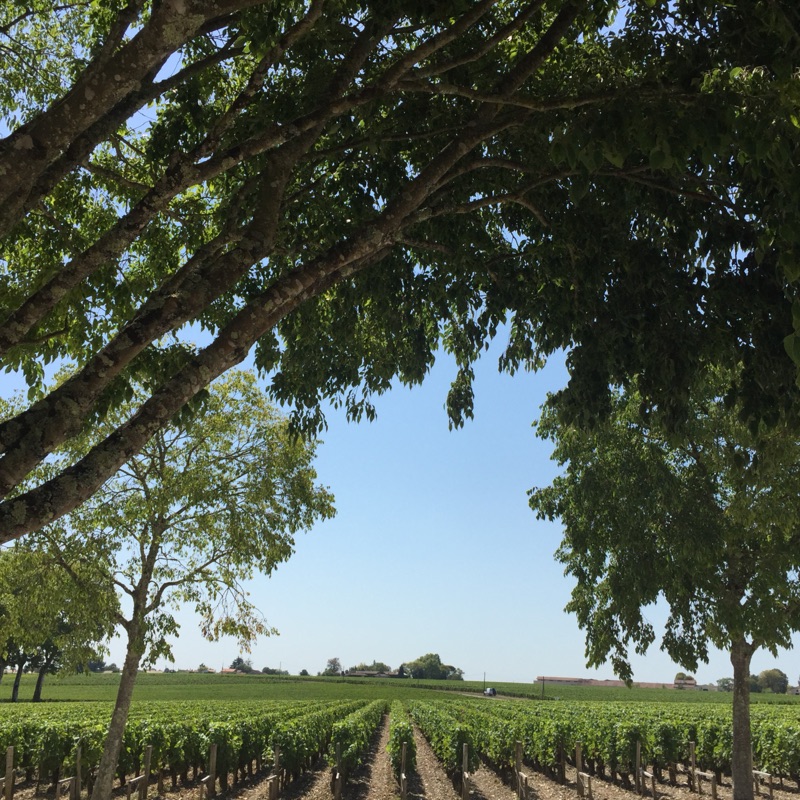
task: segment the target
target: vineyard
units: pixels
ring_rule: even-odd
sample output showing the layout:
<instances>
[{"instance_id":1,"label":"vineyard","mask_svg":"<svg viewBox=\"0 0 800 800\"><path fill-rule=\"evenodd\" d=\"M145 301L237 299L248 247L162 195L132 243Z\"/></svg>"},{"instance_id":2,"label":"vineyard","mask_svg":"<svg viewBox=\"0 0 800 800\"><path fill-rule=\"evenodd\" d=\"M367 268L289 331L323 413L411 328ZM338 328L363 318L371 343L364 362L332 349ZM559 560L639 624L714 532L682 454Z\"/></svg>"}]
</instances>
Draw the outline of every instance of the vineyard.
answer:
<instances>
[{"instance_id":1,"label":"vineyard","mask_svg":"<svg viewBox=\"0 0 800 800\"><path fill-rule=\"evenodd\" d=\"M124 786L143 771L146 753L151 780L163 791L195 785L211 772L217 794L258 775L279 774L279 786L286 786L316 764L327 763L344 782L359 765L384 717L389 713L388 749L395 776L399 776L399 754L403 742L407 743L406 771L414 770L414 727L421 733L454 785L459 785L464 744L469 749L468 773L487 767L511 783L519 741L525 768L561 782L575 761L576 744L580 743L584 769L596 779L627 788L633 787L637 753L664 787L688 770L693 755L698 769L715 774L721 781L729 770L731 755L731 712L723 706L669 703L487 701L481 698L440 697L393 701L379 700L136 702L126 728L118 771L118 785ZM107 703L78 702L26 705L24 715L14 706L0 705L0 748L13 747L14 786L26 786L43 793L77 771L76 755L80 747L79 784L90 792L111 710ZM782 781L800 782L800 715L796 706L763 705L752 708L754 765ZM208 764L213 745L215 765Z\"/></svg>"}]
</instances>

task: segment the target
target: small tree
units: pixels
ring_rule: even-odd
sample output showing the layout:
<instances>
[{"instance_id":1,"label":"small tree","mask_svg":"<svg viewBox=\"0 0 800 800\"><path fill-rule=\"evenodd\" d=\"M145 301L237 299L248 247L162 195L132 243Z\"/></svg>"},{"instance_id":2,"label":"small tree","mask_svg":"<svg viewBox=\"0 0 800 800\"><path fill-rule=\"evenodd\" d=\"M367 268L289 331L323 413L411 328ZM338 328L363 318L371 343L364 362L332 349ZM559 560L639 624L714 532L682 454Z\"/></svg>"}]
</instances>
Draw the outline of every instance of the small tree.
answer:
<instances>
[{"instance_id":1,"label":"small tree","mask_svg":"<svg viewBox=\"0 0 800 800\"><path fill-rule=\"evenodd\" d=\"M284 419L268 405L251 374L233 373L212 387L200 417L183 417L159 432L92 500L68 517L68 523L47 528L37 537L41 547L57 559L78 584L86 586L72 564L77 559L104 575L105 585L118 587L128 598L128 612L118 610L114 619L126 634L127 648L114 711L96 778L93 800L108 800L139 664L171 656L169 640L179 629L171 609L183 603L192 603L201 619L201 631L209 640L231 634L245 651L256 636L273 632L249 601L241 584L257 570L268 575L293 553L294 534L333 514L332 497L314 482L316 475L310 464L316 447L291 435ZM92 440L117 424L113 418L93 433Z\"/></svg>"},{"instance_id":2,"label":"small tree","mask_svg":"<svg viewBox=\"0 0 800 800\"><path fill-rule=\"evenodd\" d=\"M340 660L338 657L328 659L326 666L322 673L322 675L330 676L342 674L342 668Z\"/></svg>"},{"instance_id":3,"label":"small tree","mask_svg":"<svg viewBox=\"0 0 800 800\"><path fill-rule=\"evenodd\" d=\"M733 679L729 677L724 678L717 679L717 687L718 691L723 692L729 692L733 690Z\"/></svg>"}]
</instances>

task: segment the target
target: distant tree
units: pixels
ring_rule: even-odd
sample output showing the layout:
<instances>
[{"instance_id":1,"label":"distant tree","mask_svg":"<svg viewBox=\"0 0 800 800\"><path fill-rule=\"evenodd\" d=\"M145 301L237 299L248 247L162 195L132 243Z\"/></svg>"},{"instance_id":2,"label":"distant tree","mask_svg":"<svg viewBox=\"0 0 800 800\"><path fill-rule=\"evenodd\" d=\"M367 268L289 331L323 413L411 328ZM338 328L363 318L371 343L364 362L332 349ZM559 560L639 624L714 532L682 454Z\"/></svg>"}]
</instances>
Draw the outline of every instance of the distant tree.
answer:
<instances>
[{"instance_id":1,"label":"distant tree","mask_svg":"<svg viewBox=\"0 0 800 800\"><path fill-rule=\"evenodd\" d=\"M117 606L117 595L110 589L105 591L93 580L85 591L79 589L66 573L45 553L30 549L24 542L0 552L0 637L5 662L17 668L11 698L12 702L17 701L22 671L32 671L38 673L32 700L40 701L45 676L59 670L76 671L94 657L102 641L110 635L113 629L110 619Z\"/></svg>"},{"instance_id":2,"label":"distant tree","mask_svg":"<svg viewBox=\"0 0 800 800\"><path fill-rule=\"evenodd\" d=\"M329 676L338 675L342 674L342 668L340 660L338 657L328 659L326 666L321 675Z\"/></svg>"},{"instance_id":3,"label":"distant tree","mask_svg":"<svg viewBox=\"0 0 800 800\"><path fill-rule=\"evenodd\" d=\"M678 683L677 682L685 680L687 676L685 672L680 671L675 674L674 682Z\"/></svg>"},{"instance_id":4,"label":"distant tree","mask_svg":"<svg viewBox=\"0 0 800 800\"><path fill-rule=\"evenodd\" d=\"M203 663L202 663L196 668L196 672L201 673L207 673L210 671L209 670L208 666Z\"/></svg>"},{"instance_id":5,"label":"distant tree","mask_svg":"<svg viewBox=\"0 0 800 800\"><path fill-rule=\"evenodd\" d=\"M764 690L762 686L757 675L751 674L749 677L748 681L749 693L760 693Z\"/></svg>"},{"instance_id":6,"label":"distant tree","mask_svg":"<svg viewBox=\"0 0 800 800\"><path fill-rule=\"evenodd\" d=\"M733 690L733 678L725 677L717 680L717 687L718 691L725 692L729 692Z\"/></svg>"},{"instance_id":7,"label":"distant tree","mask_svg":"<svg viewBox=\"0 0 800 800\"><path fill-rule=\"evenodd\" d=\"M443 664L438 654L433 654L429 653L413 661L405 662L403 666L405 672L410 672L412 677L416 679L430 679L435 680L458 679L463 676L463 671L451 665Z\"/></svg>"},{"instance_id":8,"label":"distant tree","mask_svg":"<svg viewBox=\"0 0 800 800\"><path fill-rule=\"evenodd\" d=\"M302 669L299 674L299 675L304 677L309 675L308 671L306 669Z\"/></svg>"},{"instance_id":9,"label":"distant tree","mask_svg":"<svg viewBox=\"0 0 800 800\"><path fill-rule=\"evenodd\" d=\"M272 668L267 666L267 667L262 668L261 673L269 675L289 675L288 671L277 668Z\"/></svg>"},{"instance_id":10,"label":"distant tree","mask_svg":"<svg viewBox=\"0 0 800 800\"><path fill-rule=\"evenodd\" d=\"M248 674L254 672L251 659L245 659L240 656L233 660L229 668Z\"/></svg>"},{"instance_id":11,"label":"distant tree","mask_svg":"<svg viewBox=\"0 0 800 800\"><path fill-rule=\"evenodd\" d=\"M784 694L787 692L789 683L788 676L778 668L761 671L758 676L758 682L763 691L768 691L778 694Z\"/></svg>"},{"instance_id":12,"label":"distant tree","mask_svg":"<svg viewBox=\"0 0 800 800\"><path fill-rule=\"evenodd\" d=\"M96 659L90 659L88 662L88 672L99 673L103 672L106 668L106 663L101 657Z\"/></svg>"}]
</instances>

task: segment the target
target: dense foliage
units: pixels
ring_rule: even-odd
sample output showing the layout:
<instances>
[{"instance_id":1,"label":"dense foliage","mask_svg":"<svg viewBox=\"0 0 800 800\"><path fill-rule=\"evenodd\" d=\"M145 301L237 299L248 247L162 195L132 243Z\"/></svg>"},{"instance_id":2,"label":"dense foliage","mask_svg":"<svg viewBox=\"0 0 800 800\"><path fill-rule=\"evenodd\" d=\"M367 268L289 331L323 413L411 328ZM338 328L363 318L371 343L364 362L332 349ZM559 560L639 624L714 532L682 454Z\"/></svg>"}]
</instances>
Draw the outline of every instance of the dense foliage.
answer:
<instances>
[{"instance_id":1,"label":"dense foliage","mask_svg":"<svg viewBox=\"0 0 800 800\"><path fill-rule=\"evenodd\" d=\"M389 742L387 747L395 776L399 781L402 765L403 747L405 744L405 771L406 775L413 773L416 769L416 745L414 737L413 728L404 704L398 700L391 702L390 711L390 719Z\"/></svg>"},{"instance_id":2,"label":"dense foliage","mask_svg":"<svg viewBox=\"0 0 800 800\"><path fill-rule=\"evenodd\" d=\"M509 332L501 367L531 369L556 350L568 349L571 378L564 404L571 417L589 422L608 409L608 388L639 374L645 404L674 423L683 416L690 385L708 362L744 363L743 378L732 387L750 418L772 421L797 409L800 178L795 167L800 139L800 18L794 0L719 2L708 0L521 0L263 3L258 0L98 0L88 4L9 1L0 10L0 367L22 372L32 388L25 408L0 424L0 542L28 533L79 505L219 374L241 362L252 349L274 397L295 407L297 423L313 429L322 425L321 401L329 397L355 418L375 413L369 397L398 381L421 382L441 346L453 353L458 364L447 406L456 425L472 413L472 364L499 329ZM60 447L128 399L137 380L149 391L91 450L37 487L25 478ZM69 379L48 390L46 368L57 361L75 364Z\"/></svg>"}]
</instances>

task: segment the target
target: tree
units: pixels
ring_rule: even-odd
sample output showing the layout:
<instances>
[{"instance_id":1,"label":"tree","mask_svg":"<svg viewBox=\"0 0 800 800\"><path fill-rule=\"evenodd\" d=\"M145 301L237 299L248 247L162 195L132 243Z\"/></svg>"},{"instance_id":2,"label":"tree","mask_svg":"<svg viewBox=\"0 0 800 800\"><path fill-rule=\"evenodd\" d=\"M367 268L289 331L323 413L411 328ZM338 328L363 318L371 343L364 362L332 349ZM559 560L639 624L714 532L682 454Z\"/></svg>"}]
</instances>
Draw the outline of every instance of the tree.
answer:
<instances>
[{"instance_id":1,"label":"tree","mask_svg":"<svg viewBox=\"0 0 800 800\"><path fill-rule=\"evenodd\" d=\"M0 130L9 131L0 141L0 367L23 374L31 386L29 405L0 424L0 542L34 531L85 502L187 404L197 403L208 384L253 350L274 398L294 406L297 423L316 431L323 425L321 401L329 397L355 419L375 414L369 398L399 381L420 382L443 345L458 361L447 408L456 426L472 414L472 364L502 325L510 332L501 368L530 368L555 351L569 349L570 383L564 396L576 421L606 414L611 386L638 374L645 404L675 422L686 410L687 388L708 362L743 360L743 378L733 386L750 418L771 421L796 405L800 336L794 330L800 221L796 72L800 62L800 25L794 0L706 4L633 0L611 27L614 0L449 0L412 3L228 0L32 5L12 0L0 8ZM40 484L25 484L36 465L101 421L108 435ZM71 377L46 391L45 364L74 362ZM204 329L210 341L196 347L182 341L189 323ZM149 387L135 405L126 405L135 384Z\"/></svg>"},{"instance_id":2,"label":"tree","mask_svg":"<svg viewBox=\"0 0 800 800\"><path fill-rule=\"evenodd\" d=\"M669 611L661 646L680 666L692 670L707 657L708 643L729 651L733 668L733 775L735 800L753 797L749 710L750 660L755 649L789 646L791 633L800 629L800 591L795 576L800 563L800 499L794 489L800 468L800 441L791 429L748 428L736 403L723 396L731 377L711 374L692 397L692 413L680 437L640 421L641 398L634 389L616 396L609 421L588 433L560 421L557 398L549 401L538 424L540 434L555 442L554 458L566 469L549 487L532 490L530 503L540 517L563 520L564 538L556 555L576 582L568 606L586 632L587 663L597 666L609 657L617 673L628 681L632 676L627 654L630 647L643 654L656 637L642 610L662 597Z\"/></svg>"},{"instance_id":3,"label":"tree","mask_svg":"<svg viewBox=\"0 0 800 800\"><path fill-rule=\"evenodd\" d=\"M106 743L97 771L93 800L108 800L134 684L140 664L171 656L169 640L179 629L171 609L179 604L192 603L201 619L201 631L209 640L231 634L244 651L257 635L273 632L249 601L241 582L257 572L268 575L293 553L294 534L333 514L331 494L314 483L316 475L311 465L316 447L289 433L285 420L269 405L250 374L234 372L211 387L201 417L177 418L169 428L160 430L140 453L129 460L95 497L62 522L45 528L35 539L40 548L59 563L80 587L86 585L71 564L78 562L104 576L104 585L118 588L127 598L127 608L117 610L114 619L126 636L126 655ZM107 432L103 427L92 435L101 439ZM107 424L112 428L116 420L112 415Z\"/></svg>"},{"instance_id":4,"label":"tree","mask_svg":"<svg viewBox=\"0 0 800 800\"><path fill-rule=\"evenodd\" d=\"M463 679L463 671L453 666L449 665L443 664L438 654L425 654L414 661L406 662L403 666L404 672L410 672L412 677L418 679L431 679L435 680L456 679Z\"/></svg>"},{"instance_id":5,"label":"tree","mask_svg":"<svg viewBox=\"0 0 800 800\"><path fill-rule=\"evenodd\" d=\"M237 656L230 665L230 668L248 674L252 673L255 671L252 665L252 661L249 659L245 659L241 656Z\"/></svg>"},{"instance_id":6,"label":"tree","mask_svg":"<svg viewBox=\"0 0 800 800\"><path fill-rule=\"evenodd\" d=\"M113 627L109 620L118 603L114 592L97 585L92 572L81 571L88 584L85 590L80 590L47 554L33 551L22 545L0 551L0 639L5 664L17 667L11 697L12 703L18 700L21 677L26 669L38 672L32 700L40 702L45 676L60 669L72 671L86 665L103 649L101 643L110 636Z\"/></svg>"},{"instance_id":7,"label":"tree","mask_svg":"<svg viewBox=\"0 0 800 800\"><path fill-rule=\"evenodd\" d=\"M342 674L342 668L340 660L337 656L333 658L329 658L325 668L321 674L323 675L330 676L338 675Z\"/></svg>"},{"instance_id":8,"label":"tree","mask_svg":"<svg viewBox=\"0 0 800 800\"><path fill-rule=\"evenodd\" d=\"M733 678L726 677L717 680L717 687L718 691L723 692L728 692L733 691Z\"/></svg>"},{"instance_id":9,"label":"tree","mask_svg":"<svg viewBox=\"0 0 800 800\"><path fill-rule=\"evenodd\" d=\"M788 691L788 676L778 668L762 671L758 676L758 682L763 691L769 691L773 693L784 694Z\"/></svg>"}]
</instances>

